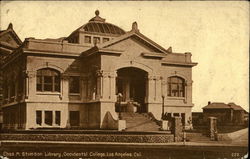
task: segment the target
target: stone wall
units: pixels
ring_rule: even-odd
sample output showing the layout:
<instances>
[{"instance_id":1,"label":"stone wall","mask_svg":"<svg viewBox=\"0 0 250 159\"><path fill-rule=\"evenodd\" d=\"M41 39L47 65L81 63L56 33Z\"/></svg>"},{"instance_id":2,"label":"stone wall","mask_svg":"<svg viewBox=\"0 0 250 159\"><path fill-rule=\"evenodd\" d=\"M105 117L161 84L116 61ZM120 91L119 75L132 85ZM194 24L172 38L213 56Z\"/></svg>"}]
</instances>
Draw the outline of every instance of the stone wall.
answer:
<instances>
[{"instance_id":1,"label":"stone wall","mask_svg":"<svg viewBox=\"0 0 250 159\"><path fill-rule=\"evenodd\" d=\"M155 135L157 134L151 135L134 135L126 134L128 135L108 134L21 134L23 135L17 134L2 134L1 137L2 140L9 140L30 141L63 141L68 142L66 141L77 142L109 142L130 143L164 143L173 142L174 138L172 134L167 134Z\"/></svg>"}]
</instances>

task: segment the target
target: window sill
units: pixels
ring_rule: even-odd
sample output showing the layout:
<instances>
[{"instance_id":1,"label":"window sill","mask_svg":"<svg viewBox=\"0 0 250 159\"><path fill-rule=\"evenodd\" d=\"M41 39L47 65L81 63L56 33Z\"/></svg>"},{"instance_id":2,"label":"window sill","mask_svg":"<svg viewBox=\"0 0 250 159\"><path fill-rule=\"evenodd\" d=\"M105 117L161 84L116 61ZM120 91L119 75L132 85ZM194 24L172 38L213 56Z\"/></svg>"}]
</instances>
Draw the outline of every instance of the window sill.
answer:
<instances>
[{"instance_id":1,"label":"window sill","mask_svg":"<svg viewBox=\"0 0 250 159\"><path fill-rule=\"evenodd\" d=\"M45 124L39 125L41 124L37 124L37 128L57 128L61 126L57 124L51 125Z\"/></svg>"},{"instance_id":2,"label":"window sill","mask_svg":"<svg viewBox=\"0 0 250 159\"><path fill-rule=\"evenodd\" d=\"M60 92L38 92L35 94L40 95L60 95Z\"/></svg>"},{"instance_id":3,"label":"window sill","mask_svg":"<svg viewBox=\"0 0 250 159\"><path fill-rule=\"evenodd\" d=\"M69 93L70 96L80 96L80 93Z\"/></svg>"},{"instance_id":4,"label":"window sill","mask_svg":"<svg viewBox=\"0 0 250 159\"><path fill-rule=\"evenodd\" d=\"M184 100L186 98L184 97L169 97L168 95L167 99L172 100L176 99L177 100Z\"/></svg>"}]
</instances>

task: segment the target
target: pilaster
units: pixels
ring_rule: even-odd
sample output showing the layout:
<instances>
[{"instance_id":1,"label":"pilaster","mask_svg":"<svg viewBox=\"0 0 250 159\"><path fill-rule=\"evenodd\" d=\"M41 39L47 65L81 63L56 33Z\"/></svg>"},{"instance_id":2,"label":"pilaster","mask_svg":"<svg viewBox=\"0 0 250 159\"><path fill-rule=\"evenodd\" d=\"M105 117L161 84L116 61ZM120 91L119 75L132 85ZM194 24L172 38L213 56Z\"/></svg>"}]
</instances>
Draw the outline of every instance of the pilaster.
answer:
<instances>
[{"instance_id":1,"label":"pilaster","mask_svg":"<svg viewBox=\"0 0 250 159\"><path fill-rule=\"evenodd\" d=\"M149 75L148 77L147 98L148 98L147 102L150 103L159 103L161 102L162 90L162 83L161 85L162 78L161 76L153 75Z\"/></svg>"}]
</instances>

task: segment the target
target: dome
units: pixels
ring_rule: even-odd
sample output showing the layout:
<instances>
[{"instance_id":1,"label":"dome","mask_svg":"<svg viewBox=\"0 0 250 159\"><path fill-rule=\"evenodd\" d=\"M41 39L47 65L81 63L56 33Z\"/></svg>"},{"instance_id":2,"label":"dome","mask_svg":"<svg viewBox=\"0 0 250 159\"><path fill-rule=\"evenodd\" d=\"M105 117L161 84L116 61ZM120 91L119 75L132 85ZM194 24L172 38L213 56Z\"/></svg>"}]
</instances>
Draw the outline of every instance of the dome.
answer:
<instances>
[{"instance_id":1,"label":"dome","mask_svg":"<svg viewBox=\"0 0 250 159\"><path fill-rule=\"evenodd\" d=\"M112 34L119 35L125 34L125 31L117 26L113 25L114 24L107 23L104 21L106 20L100 17L99 16L99 12L98 10L95 12L96 16L94 18L90 19L88 23L82 26L81 28L85 30L83 31L94 33Z\"/></svg>"}]
</instances>

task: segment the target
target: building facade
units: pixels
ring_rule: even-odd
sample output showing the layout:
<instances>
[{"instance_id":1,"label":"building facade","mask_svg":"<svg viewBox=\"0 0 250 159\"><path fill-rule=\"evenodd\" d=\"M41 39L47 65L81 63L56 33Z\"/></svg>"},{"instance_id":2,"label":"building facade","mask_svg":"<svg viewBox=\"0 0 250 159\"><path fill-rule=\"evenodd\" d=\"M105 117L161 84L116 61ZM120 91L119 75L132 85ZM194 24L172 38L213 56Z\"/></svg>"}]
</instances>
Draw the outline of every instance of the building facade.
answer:
<instances>
[{"instance_id":1,"label":"building facade","mask_svg":"<svg viewBox=\"0 0 250 159\"><path fill-rule=\"evenodd\" d=\"M248 114L241 106L237 105L234 103L227 103L229 104L215 102L211 103L212 102L208 102L208 105L204 107L203 108L203 122L205 123L207 122L209 117L216 117L219 125L242 125L246 124L245 114Z\"/></svg>"},{"instance_id":2,"label":"building facade","mask_svg":"<svg viewBox=\"0 0 250 159\"><path fill-rule=\"evenodd\" d=\"M3 100L2 104L3 118L3 127L7 129L59 128L105 129L109 129L109 124L110 117L114 120L118 120L118 111L134 113L151 113L157 120L161 120L162 113L168 116L181 116L184 124L189 127L191 119L191 110L193 106L192 99L192 67L198 64L191 61L191 53L174 53L171 48L165 49L142 34L139 30L136 21L132 25L132 29L127 32L113 24L107 23L104 19L99 16L99 11L96 11L96 16L87 23L74 31L67 37L55 39L44 39L26 38L20 47L16 48L13 53L5 58L1 67L3 74ZM121 95L118 105L117 93Z\"/></svg>"},{"instance_id":3,"label":"building facade","mask_svg":"<svg viewBox=\"0 0 250 159\"><path fill-rule=\"evenodd\" d=\"M0 66L2 65L3 59L9 55L22 44L22 42L15 32L13 28L13 24L12 26L11 22L6 30L0 30ZM3 76L1 68L0 71L0 105L3 101ZM0 129L1 129L3 121L3 116L1 106L0 108Z\"/></svg>"}]
</instances>

